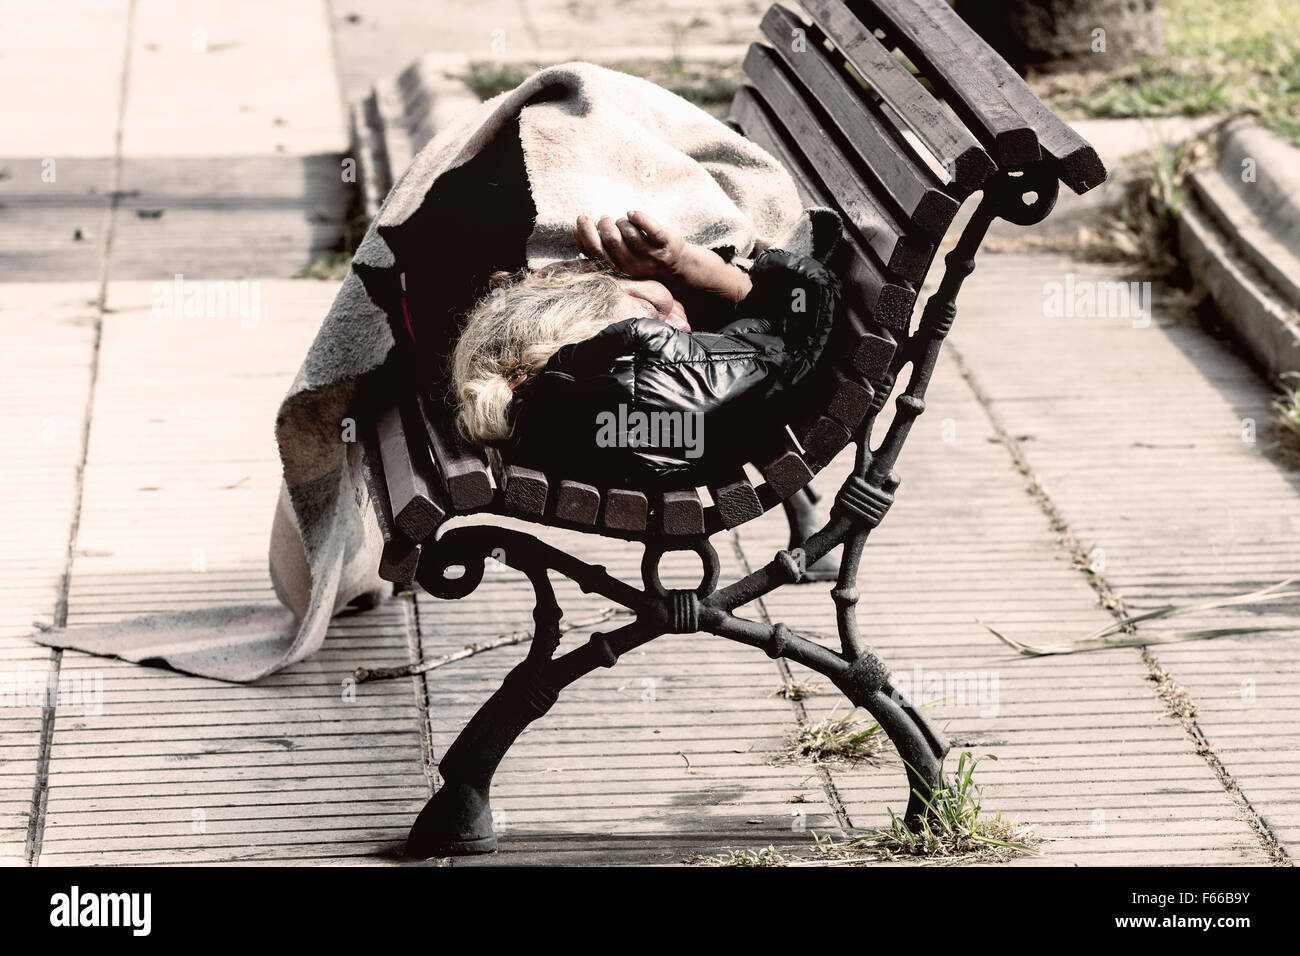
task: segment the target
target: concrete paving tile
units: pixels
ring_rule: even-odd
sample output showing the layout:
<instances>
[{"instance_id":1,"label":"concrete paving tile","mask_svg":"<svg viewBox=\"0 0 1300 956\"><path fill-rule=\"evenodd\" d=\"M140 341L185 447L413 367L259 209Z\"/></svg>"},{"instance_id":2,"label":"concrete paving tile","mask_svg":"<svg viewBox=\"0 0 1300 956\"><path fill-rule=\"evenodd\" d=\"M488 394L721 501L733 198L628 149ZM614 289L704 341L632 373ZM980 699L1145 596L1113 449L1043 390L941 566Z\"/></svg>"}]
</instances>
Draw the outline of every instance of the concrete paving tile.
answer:
<instances>
[{"instance_id":1,"label":"concrete paving tile","mask_svg":"<svg viewBox=\"0 0 1300 956\"><path fill-rule=\"evenodd\" d=\"M1073 275L1078 286L1132 280L1120 270L1059 259L992 256L983 262L983 283L953 335L1011 432L1034 436L1023 445L1026 456L1087 549L1100 548L1106 579L1136 610L1241 594L1283 580L1300 570L1300 474L1269 453L1278 438L1271 428L1270 390L1240 357L1205 333L1157 285L1154 321L1147 325L1121 313L1047 319L1039 312L991 307L1012 283L1038 286ZM1197 706L1199 727L1255 808L1268 820L1278 793L1260 788L1279 770L1300 771L1300 744L1293 733L1276 727L1275 711L1291 709L1290 678L1300 666L1300 647L1291 631L1153 647L1152 654ZM1142 626L1154 633L1170 629L1293 624L1300 619L1300 599L1205 612Z\"/></svg>"},{"instance_id":2,"label":"concrete paving tile","mask_svg":"<svg viewBox=\"0 0 1300 956\"><path fill-rule=\"evenodd\" d=\"M237 862L256 857L383 856L399 845L427 793L415 696L411 681L365 686L350 695L348 679L359 664L408 662L409 604L403 600L362 615L337 618L322 653L255 686L229 685L72 652L63 654L62 672L97 690L98 707L60 705L55 721L49 778L50 792L41 863ZM73 627L175 608L272 600L265 550L280 476L271 425L280 399L336 289L331 283L265 281L265 306L253 328L237 319L156 316L151 283L113 283L105 320L77 555L71 573L69 622Z\"/></svg>"},{"instance_id":3,"label":"concrete paving tile","mask_svg":"<svg viewBox=\"0 0 1300 956\"><path fill-rule=\"evenodd\" d=\"M123 118L122 156L129 159L141 157L300 156L344 153L348 142L325 5L308 0L284 0L273 4L250 6L199 0L179 4L158 0L137 0L131 51L129 92Z\"/></svg>"},{"instance_id":4,"label":"concrete paving tile","mask_svg":"<svg viewBox=\"0 0 1300 956\"><path fill-rule=\"evenodd\" d=\"M54 158L113 157L121 103L121 80L126 48L129 0L71 0L58 3L6 3L2 9L5 29L0 35L0 87L23 94L8 97L5 126L0 131L0 157Z\"/></svg>"},{"instance_id":5,"label":"concrete paving tile","mask_svg":"<svg viewBox=\"0 0 1300 956\"><path fill-rule=\"evenodd\" d=\"M62 597L70 528L77 497L77 476L95 344L94 309L89 303L95 291L92 285L0 283L0 408L4 408L7 433L0 476L0 741L0 803L6 808L0 819L0 861L15 863L24 861L30 807L36 781L43 708L49 701L51 651L25 639L37 626L53 624Z\"/></svg>"}]
</instances>

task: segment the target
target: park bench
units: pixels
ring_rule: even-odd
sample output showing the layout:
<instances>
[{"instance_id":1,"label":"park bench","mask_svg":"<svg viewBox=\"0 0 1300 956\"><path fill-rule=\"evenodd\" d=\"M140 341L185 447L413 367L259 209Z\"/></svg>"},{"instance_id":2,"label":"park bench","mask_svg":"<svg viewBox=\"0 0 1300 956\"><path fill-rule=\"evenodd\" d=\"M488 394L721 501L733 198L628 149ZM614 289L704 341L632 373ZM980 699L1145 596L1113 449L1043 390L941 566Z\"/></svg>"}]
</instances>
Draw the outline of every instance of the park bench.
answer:
<instances>
[{"instance_id":1,"label":"park bench","mask_svg":"<svg viewBox=\"0 0 1300 956\"><path fill-rule=\"evenodd\" d=\"M639 488L599 487L571 474L546 473L509 461L497 462L459 436L438 390L377 389L368 394L363 449L370 495L385 540L380 574L401 586L415 582L437 598L458 599L476 590L491 557L527 575L535 594L535 632L529 652L467 725L438 764L444 782L412 827L407 850L422 857L495 850L488 791L495 769L518 735L552 706L563 687L663 634L708 632L805 665L822 674L881 724L904 761L911 795L904 818L914 826L925 809L921 796L938 785L948 743L890 684L888 667L863 643L856 619L858 569L864 542L888 511L900 481L894 466L923 401L943 341L955 318L957 293L994 218L1028 226L1042 221L1054 206L1061 181L1080 194L1100 184L1107 174L1095 151L1047 108L995 52L940 0L802 0L803 16L779 4L768 10L744 62L745 84L735 97L729 122L790 169L806 205L831 207L841 213L847 232L831 264L844 281L843 301L816 385L789 421L754 429L747 461L718 462L706 495L693 487L654 493ZM710 537L744 524L794 496L849 445L856 455L823 526L740 580L719 588L719 562ZM736 610L783 585L798 582L807 566L842 546L838 579L830 592L838 623L838 649L786 625L743 618ZM521 530L490 523L442 525L455 516L495 514L637 542L644 548L640 589ZM555 571L632 612L634 619L556 657L562 614L547 572ZM981 194L946 259L942 279L914 322L917 293L963 202ZM665 589L658 572L664 554L693 551L703 563L702 579L695 589ZM874 425L905 366L911 366L887 429L872 448Z\"/></svg>"}]
</instances>

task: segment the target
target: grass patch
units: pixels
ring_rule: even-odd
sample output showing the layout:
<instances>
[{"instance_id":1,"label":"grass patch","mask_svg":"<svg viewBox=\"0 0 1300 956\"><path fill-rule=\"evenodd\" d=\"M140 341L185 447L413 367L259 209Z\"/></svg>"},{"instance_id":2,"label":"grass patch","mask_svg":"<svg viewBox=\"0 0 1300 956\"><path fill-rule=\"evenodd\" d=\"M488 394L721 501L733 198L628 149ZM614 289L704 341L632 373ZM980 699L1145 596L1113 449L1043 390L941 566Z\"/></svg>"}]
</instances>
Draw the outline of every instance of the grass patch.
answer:
<instances>
[{"instance_id":1,"label":"grass patch","mask_svg":"<svg viewBox=\"0 0 1300 956\"><path fill-rule=\"evenodd\" d=\"M859 709L855 708L839 718L833 713L815 724L803 726L797 731L789 747L788 756L794 759L815 762L854 762L868 760L878 755L886 747L887 739L879 723L859 715Z\"/></svg>"},{"instance_id":2,"label":"grass patch","mask_svg":"<svg viewBox=\"0 0 1300 956\"><path fill-rule=\"evenodd\" d=\"M819 685L812 681L793 679L788 681L771 695L789 700L800 701L820 693Z\"/></svg>"},{"instance_id":3,"label":"grass patch","mask_svg":"<svg viewBox=\"0 0 1300 956\"><path fill-rule=\"evenodd\" d=\"M643 78L718 116L725 115L742 80L740 64L694 63L678 58L664 60L633 61L608 64L611 69ZM476 61L469 64L468 71L457 75L479 99L485 100L516 87L543 66L539 63L498 63L486 61Z\"/></svg>"},{"instance_id":4,"label":"grass patch","mask_svg":"<svg viewBox=\"0 0 1300 956\"><path fill-rule=\"evenodd\" d=\"M781 867L789 865L787 859L770 844L768 847L757 851L739 849L714 856L697 855L689 858L684 862L697 865L720 867Z\"/></svg>"},{"instance_id":5,"label":"grass patch","mask_svg":"<svg viewBox=\"0 0 1300 956\"><path fill-rule=\"evenodd\" d=\"M963 751L959 759L955 775L951 782L941 775L940 785L923 798L929 811L915 833L890 809L890 826L865 831L851 840L850 847L868 849L887 859L903 856L919 856L934 858L978 855L990 859L1008 859L1019 854L1036 854L1028 828L1003 819L999 810L988 816L984 810L980 786L974 780L974 771L982 759ZM995 756L987 754L987 759L996 760Z\"/></svg>"},{"instance_id":6,"label":"grass patch","mask_svg":"<svg viewBox=\"0 0 1300 956\"><path fill-rule=\"evenodd\" d=\"M1117 70L1093 73L1045 75L1032 80L1037 92L1057 109L1077 117L1116 118L1256 112L1264 125L1296 145L1300 145L1300 22L1293 0L1160 0L1165 39L1165 53Z\"/></svg>"},{"instance_id":7,"label":"grass patch","mask_svg":"<svg viewBox=\"0 0 1300 956\"><path fill-rule=\"evenodd\" d=\"M1124 202L1117 222L1101 226L1098 234L1102 252L1114 252L1114 258L1142 264L1154 278L1168 278L1183 266L1176 252L1178 248L1177 227L1186 198L1185 181L1190 171L1209 157L1209 139L1218 133L1214 131L1173 146L1162 145L1131 161Z\"/></svg>"},{"instance_id":8,"label":"grass patch","mask_svg":"<svg viewBox=\"0 0 1300 956\"><path fill-rule=\"evenodd\" d=\"M474 61L469 64L468 72L458 76L480 100L486 100L518 86L537 69L535 65L481 61Z\"/></svg>"},{"instance_id":9,"label":"grass patch","mask_svg":"<svg viewBox=\"0 0 1300 956\"><path fill-rule=\"evenodd\" d=\"M665 61L643 61L611 65L614 69L644 78L719 116L724 115L743 80L740 64L691 63L676 58Z\"/></svg>"},{"instance_id":10,"label":"grass patch","mask_svg":"<svg viewBox=\"0 0 1300 956\"><path fill-rule=\"evenodd\" d=\"M1292 450L1300 452L1300 372L1287 372L1282 375L1284 386L1281 396L1274 400L1273 406L1277 413L1276 423ZM1293 381L1294 385L1284 385L1288 380Z\"/></svg>"},{"instance_id":11,"label":"grass patch","mask_svg":"<svg viewBox=\"0 0 1300 956\"><path fill-rule=\"evenodd\" d=\"M322 280L340 280L347 277L353 253L349 251L327 251L319 254L306 266L301 269L295 274L294 278L308 278Z\"/></svg>"},{"instance_id":12,"label":"grass patch","mask_svg":"<svg viewBox=\"0 0 1300 956\"><path fill-rule=\"evenodd\" d=\"M974 771L982 759L997 760L992 754L978 759L969 752L962 752L951 782L945 775L925 799L929 812L915 833L890 809L888 827L848 830L848 839L837 843L834 836L812 833L811 853L788 849L783 853L770 846L758 851L738 849L712 856L700 854L683 859L687 864L710 866L857 866L904 858L919 858L931 864L984 863L1003 862L1024 854L1041 854L1035 845L1041 841L1027 826L1003 819L1000 811L985 812L980 786L974 780Z\"/></svg>"}]
</instances>

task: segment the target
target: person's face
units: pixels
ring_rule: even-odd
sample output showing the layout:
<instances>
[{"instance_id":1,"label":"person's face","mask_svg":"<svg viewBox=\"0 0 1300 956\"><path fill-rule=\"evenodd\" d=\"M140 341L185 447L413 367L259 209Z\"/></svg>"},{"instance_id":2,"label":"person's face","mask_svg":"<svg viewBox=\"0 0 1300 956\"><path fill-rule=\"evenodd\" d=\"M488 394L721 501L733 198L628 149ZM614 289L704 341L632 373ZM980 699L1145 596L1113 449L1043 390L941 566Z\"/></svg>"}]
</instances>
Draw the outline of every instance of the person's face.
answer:
<instances>
[{"instance_id":1,"label":"person's face","mask_svg":"<svg viewBox=\"0 0 1300 956\"><path fill-rule=\"evenodd\" d=\"M656 280L622 278L617 280L623 295L612 321L619 321L630 318L647 317L662 321L681 331L691 331L684 307L673 296L666 286Z\"/></svg>"}]
</instances>

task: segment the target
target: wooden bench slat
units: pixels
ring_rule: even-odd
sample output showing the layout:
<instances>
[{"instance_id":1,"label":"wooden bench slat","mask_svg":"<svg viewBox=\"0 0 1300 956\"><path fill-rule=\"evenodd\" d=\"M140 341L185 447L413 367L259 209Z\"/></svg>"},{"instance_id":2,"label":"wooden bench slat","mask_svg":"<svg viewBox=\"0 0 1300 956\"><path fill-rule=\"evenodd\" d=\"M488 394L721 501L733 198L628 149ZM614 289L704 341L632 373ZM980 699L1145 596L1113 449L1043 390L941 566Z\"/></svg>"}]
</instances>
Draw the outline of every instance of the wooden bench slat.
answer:
<instances>
[{"instance_id":1,"label":"wooden bench slat","mask_svg":"<svg viewBox=\"0 0 1300 956\"><path fill-rule=\"evenodd\" d=\"M779 435L764 444L761 455L756 456L755 464L777 501L783 501L807 485L814 476L813 470L807 465L788 433L783 428Z\"/></svg>"},{"instance_id":2,"label":"wooden bench slat","mask_svg":"<svg viewBox=\"0 0 1300 956\"><path fill-rule=\"evenodd\" d=\"M814 470L819 471L830 463L851 441L852 435L845 426L822 414L814 414L794 425L795 434L804 450L804 459Z\"/></svg>"},{"instance_id":3,"label":"wooden bench slat","mask_svg":"<svg viewBox=\"0 0 1300 956\"><path fill-rule=\"evenodd\" d=\"M625 489L609 489L604 496L604 514L603 523L605 527L614 530L635 532L644 531L647 526L649 511L648 496L643 492Z\"/></svg>"},{"instance_id":4,"label":"wooden bench slat","mask_svg":"<svg viewBox=\"0 0 1300 956\"><path fill-rule=\"evenodd\" d=\"M912 227L935 239L942 238L958 211L959 203L943 189L943 185L930 169L917 158L908 146L895 137L884 121L857 90L848 85L854 82L833 62L821 42L810 42L796 49L792 39L795 30L807 28L790 10L774 4L763 18L761 28L774 50L791 72L836 125L880 187L883 195L893 204Z\"/></svg>"},{"instance_id":5,"label":"wooden bench slat","mask_svg":"<svg viewBox=\"0 0 1300 956\"><path fill-rule=\"evenodd\" d=\"M869 382L849 376L837 368L831 368L828 380L824 413L829 417L843 425L851 431L857 429L872 408L875 390Z\"/></svg>"},{"instance_id":6,"label":"wooden bench slat","mask_svg":"<svg viewBox=\"0 0 1300 956\"><path fill-rule=\"evenodd\" d=\"M988 70L982 54L989 46L942 0L853 0L853 9L868 18L867 27L882 25L891 38L944 96L968 127L990 148L996 162L1003 167L1021 167L1038 161L1042 156L1037 134L1029 121L1009 100L999 77Z\"/></svg>"},{"instance_id":7,"label":"wooden bench slat","mask_svg":"<svg viewBox=\"0 0 1300 956\"><path fill-rule=\"evenodd\" d=\"M1094 147L1083 139L1071 126L1060 119L1054 111L1041 101L1019 74L986 42L973 47L977 61L1001 84L1002 91L1017 111L1029 121L1037 133L1041 148L1051 163L1058 177L1077 194L1082 194L1103 183L1107 177L1107 171ZM953 28L975 32L958 16L961 26Z\"/></svg>"},{"instance_id":8,"label":"wooden bench slat","mask_svg":"<svg viewBox=\"0 0 1300 956\"><path fill-rule=\"evenodd\" d=\"M596 524L601 504L601 493L595 486L566 479L560 481L556 499L555 516L559 519L588 527Z\"/></svg>"},{"instance_id":9,"label":"wooden bench slat","mask_svg":"<svg viewBox=\"0 0 1300 956\"><path fill-rule=\"evenodd\" d=\"M835 202L806 161L786 140L785 133L777 129L779 125L769 112L768 108L751 88L742 86L737 92L730 109L731 117L743 135L764 149L785 166L794 179L802 201L806 207L815 206L834 208Z\"/></svg>"},{"instance_id":10,"label":"wooden bench slat","mask_svg":"<svg viewBox=\"0 0 1300 956\"><path fill-rule=\"evenodd\" d=\"M404 588L413 584L422 547L396 529L378 442L373 425L362 423L360 431L362 473L383 543L378 574L383 579Z\"/></svg>"},{"instance_id":11,"label":"wooden bench slat","mask_svg":"<svg viewBox=\"0 0 1300 956\"><path fill-rule=\"evenodd\" d=\"M850 236L848 240L849 250L844 282L845 300L851 307L861 307L884 327L907 333L917 298L916 290L904 284L891 281L857 241L856 237Z\"/></svg>"},{"instance_id":12,"label":"wooden bench slat","mask_svg":"<svg viewBox=\"0 0 1300 956\"><path fill-rule=\"evenodd\" d=\"M762 515L764 508L752 484L740 468L708 486L718 513L724 527L731 529Z\"/></svg>"},{"instance_id":13,"label":"wooden bench slat","mask_svg":"<svg viewBox=\"0 0 1300 956\"><path fill-rule=\"evenodd\" d=\"M698 492L694 488L665 492L662 496L660 511L660 523L663 533L670 535L699 535L704 533L705 524L703 503Z\"/></svg>"},{"instance_id":14,"label":"wooden bench slat","mask_svg":"<svg viewBox=\"0 0 1300 956\"><path fill-rule=\"evenodd\" d=\"M421 553L421 545L410 541L399 533L393 539L386 541L382 550L378 572L381 579L403 588L410 588L415 580Z\"/></svg>"},{"instance_id":15,"label":"wooden bench slat","mask_svg":"<svg viewBox=\"0 0 1300 956\"><path fill-rule=\"evenodd\" d=\"M744 62L744 71L759 95L784 122L784 126L812 165L817 169L826 188L837 200L837 205L890 272L912 281L921 281L929 264L932 245L909 235L905 226L885 203L868 189L861 174L821 123L815 111L772 51L764 45L752 44Z\"/></svg>"},{"instance_id":16,"label":"wooden bench slat","mask_svg":"<svg viewBox=\"0 0 1300 956\"><path fill-rule=\"evenodd\" d=\"M454 509L459 512L469 511L488 506L493 501L494 491L486 458L482 451L463 440L450 420L432 407L430 402L422 397L419 404L433 460L437 466L444 487Z\"/></svg>"},{"instance_id":17,"label":"wooden bench slat","mask_svg":"<svg viewBox=\"0 0 1300 956\"><path fill-rule=\"evenodd\" d=\"M503 493L503 507L512 513L527 517L541 517L545 512L548 496L548 480L545 474L537 470L517 465L508 465L505 469L505 485Z\"/></svg>"},{"instance_id":18,"label":"wooden bench slat","mask_svg":"<svg viewBox=\"0 0 1300 956\"><path fill-rule=\"evenodd\" d=\"M428 448L423 441L412 399L412 404L390 406L381 412L376 423L378 445L395 527L412 541L423 542L446 517L446 511L436 487L438 481Z\"/></svg>"},{"instance_id":19,"label":"wooden bench slat","mask_svg":"<svg viewBox=\"0 0 1300 956\"><path fill-rule=\"evenodd\" d=\"M907 125L952 177L954 183L966 194L978 189L997 167L976 137L905 68L840 0L801 0L801 5L853 67Z\"/></svg>"},{"instance_id":20,"label":"wooden bench slat","mask_svg":"<svg viewBox=\"0 0 1300 956\"><path fill-rule=\"evenodd\" d=\"M848 246L849 263L844 284L845 300L856 303L888 328L907 329L916 299L916 292L907 284L889 276L871 253L863 249L855 234L845 236ZM827 193L805 159L778 128L769 114L768 108L751 89L741 88L732 106L733 117L746 136L770 153L790 171L806 205L833 208L837 205Z\"/></svg>"},{"instance_id":21,"label":"wooden bench slat","mask_svg":"<svg viewBox=\"0 0 1300 956\"><path fill-rule=\"evenodd\" d=\"M842 326L846 329L845 340L850 343L844 351L847 365L876 388L884 379L897 348L897 342L873 332L868 322L853 309L846 309L840 321Z\"/></svg>"}]
</instances>

